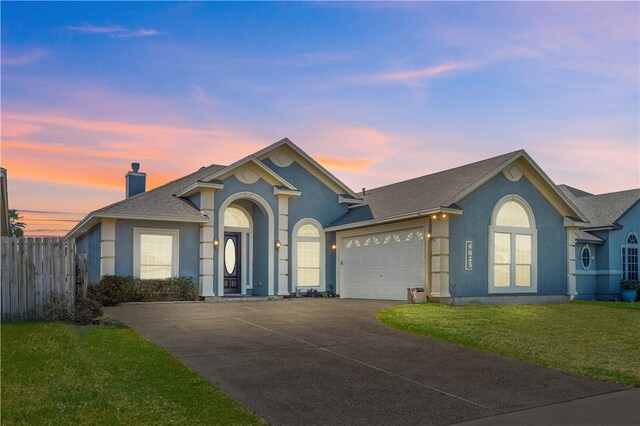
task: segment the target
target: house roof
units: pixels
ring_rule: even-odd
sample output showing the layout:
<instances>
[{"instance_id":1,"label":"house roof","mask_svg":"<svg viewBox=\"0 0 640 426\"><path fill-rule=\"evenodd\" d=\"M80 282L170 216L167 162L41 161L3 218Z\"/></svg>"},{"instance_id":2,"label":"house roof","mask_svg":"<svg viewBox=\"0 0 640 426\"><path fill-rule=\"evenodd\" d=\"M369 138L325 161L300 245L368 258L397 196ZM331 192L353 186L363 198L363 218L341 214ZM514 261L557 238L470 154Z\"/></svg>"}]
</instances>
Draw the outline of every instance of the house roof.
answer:
<instances>
[{"instance_id":1,"label":"house roof","mask_svg":"<svg viewBox=\"0 0 640 426\"><path fill-rule=\"evenodd\" d=\"M640 200L640 189L635 189L596 195L590 194L584 191L564 185L558 186L588 218L590 224L582 229L609 227L617 227L617 221L632 207Z\"/></svg>"},{"instance_id":2,"label":"house roof","mask_svg":"<svg viewBox=\"0 0 640 426\"><path fill-rule=\"evenodd\" d=\"M575 234L576 236L576 242L582 243L586 243L601 244L605 242L600 238L588 232L581 230L576 230Z\"/></svg>"},{"instance_id":3,"label":"house roof","mask_svg":"<svg viewBox=\"0 0 640 426\"><path fill-rule=\"evenodd\" d=\"M67 233L66 238L75 237L89 229L102 217L117 217L144 218L155 220L178 220L187 222L192 221L206 221L203 216L195 205L185 198L180 198L175 195L205 177L210 175L216 171L224 168L225 166L213 164L207 167L203 167L195 172L140 194L130 197L94 211L90 213L72 229Z\"/></svg>"},{"instance_id":4,"label":"house roof","mask_svg":"<svg viewBox=\"0 0 640 426\"><path fill-rule=\"evenodd\" d=\"M351 208L347 213L330 224L329 227L339 226L367 220L378 220L391 217L401 216L415 212L434 210L443 207L457 207L448 202L497 168L506 163L522 151L515 151L506 154L447 170L373 189L368 189L362 197L365 203L361 206Z\"/></svg>"}]
</instances>

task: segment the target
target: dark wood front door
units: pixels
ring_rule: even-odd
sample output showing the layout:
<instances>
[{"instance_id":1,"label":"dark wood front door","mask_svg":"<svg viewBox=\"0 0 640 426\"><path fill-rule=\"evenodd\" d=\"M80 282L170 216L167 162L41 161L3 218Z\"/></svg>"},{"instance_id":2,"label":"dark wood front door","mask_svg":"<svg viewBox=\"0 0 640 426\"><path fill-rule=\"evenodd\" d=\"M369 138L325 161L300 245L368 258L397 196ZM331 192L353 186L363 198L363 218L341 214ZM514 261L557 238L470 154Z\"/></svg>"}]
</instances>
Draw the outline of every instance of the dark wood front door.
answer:
<instances>
[{"instance_id":1,"label":"dark wood front door","mask_svg":"<svg viewBox=\"0 0 640 426\"><path fill-rule=\"evenodd\" d=\"M228 232L230 233L225 233L223 249L224 259L224 294L237 294L241 292L241 252L240 248L241 242L240 233Z\"/></svg>"}]
</instances>

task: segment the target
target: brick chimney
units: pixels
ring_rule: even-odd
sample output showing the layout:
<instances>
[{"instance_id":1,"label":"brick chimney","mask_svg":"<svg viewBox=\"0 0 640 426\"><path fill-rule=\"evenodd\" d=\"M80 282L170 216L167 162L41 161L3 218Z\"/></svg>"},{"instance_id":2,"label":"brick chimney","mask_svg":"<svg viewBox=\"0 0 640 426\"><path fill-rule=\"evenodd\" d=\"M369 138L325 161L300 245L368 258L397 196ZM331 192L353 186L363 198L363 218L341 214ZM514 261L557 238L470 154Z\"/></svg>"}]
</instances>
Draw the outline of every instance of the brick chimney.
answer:
<instances>
[{"instance_id":1,"label":"brick chimney","mask_svg":"<svg viewBox=\"0 0 640 426\"><path fill-rule=\"evenodd\" d=\"M139 172L140 164L138 163L132 163L131 166L132 170L128 172L125 176L126 188L126 198L128 198L141 193L144 193L146 189L146 173Z\"/></svg>"}]
</instances>

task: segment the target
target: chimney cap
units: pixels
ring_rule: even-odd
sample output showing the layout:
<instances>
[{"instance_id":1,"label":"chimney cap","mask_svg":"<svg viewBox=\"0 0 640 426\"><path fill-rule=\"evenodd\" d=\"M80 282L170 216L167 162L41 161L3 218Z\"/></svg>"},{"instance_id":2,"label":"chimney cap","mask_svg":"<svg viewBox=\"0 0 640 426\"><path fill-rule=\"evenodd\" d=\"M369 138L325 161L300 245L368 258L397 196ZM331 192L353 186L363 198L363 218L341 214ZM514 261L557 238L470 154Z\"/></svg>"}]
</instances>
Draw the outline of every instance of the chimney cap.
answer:
<instances>
[{"instance_id":1,"label":"chimney cap","mask_svg":"<svg viewBox=\"0 0 640 426\"><path fill-rule=\"evenodd\" d=\"M134 163L131 163L131 167L133 172L137 173L138 172L140 167L140 163L136 162L132 162Z\"/></svg>"}]
</instances>

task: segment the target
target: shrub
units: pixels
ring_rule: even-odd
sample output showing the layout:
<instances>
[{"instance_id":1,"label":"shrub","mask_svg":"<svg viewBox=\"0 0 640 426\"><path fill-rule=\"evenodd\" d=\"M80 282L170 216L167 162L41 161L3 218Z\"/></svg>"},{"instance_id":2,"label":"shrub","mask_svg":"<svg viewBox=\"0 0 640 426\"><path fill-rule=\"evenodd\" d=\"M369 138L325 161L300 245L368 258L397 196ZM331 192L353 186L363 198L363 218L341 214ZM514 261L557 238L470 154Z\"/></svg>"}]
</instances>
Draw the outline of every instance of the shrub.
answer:
<instances>
[{"instance_id":1,"label":"shrub","mask_svg":"<svg viewBox=\"0 0 640 426\"><path fill-rule=\"evenodd\" d=\"M133 295L134 285L134 277L124 277L112 275L106 275L101 280L99 284L89 292L95 294L94 298L104 306L110 306L125 302L130 301Z\"/></svg>"},{"instance_id":2,"label":"shrub","mask_svg":"<svg viewBox=\"0 0 640 426\"><path fill-rule=\"evenodd\" d=\"M89 324L95 322L93 321L103 315L103 310L102 306L98 301L88 298L84 298L76 301L74 308L75 308L70 319L73 322L79 324Z\"/></svg>"},{"instance_id":3,"label":"shrub","mask_svg":"<svg viewBox=\"0 0 640 426\"><path fill-rule=\"evenodd\" d=\"M620 281L620 289L623 290L636 290L640 289L640 281L638 280L629 279L625 279Z\"/></svg>"},{"instance_id":4,"label":"shrub","mask_svg":"<svg viewBox=\"0 0 640 426\"><path fill-rule=\"evenodd\" d=\"M196 283L192 278L150 279L143 280L131 277L105 276L98 285L90 288L88 293L95 299L104 305L109 306L127 302L175 301L198 300L198 291Z\"/></svg>"},{"instance_id":5,"label":"shrub","mask_svg":"<svg viewBox=\"0 0 640 426\"><path fill-rule=\"evenodd\" d=\"M50 293L49 302L43 308L43 319L50 320L60 320L80 324L89 324L93 322L103 314L103 310L101 305L98 301L88 298L82 298L76 299L75 303L71 303L71 299L66 294Z\"/></svg>"}]
</instances>

